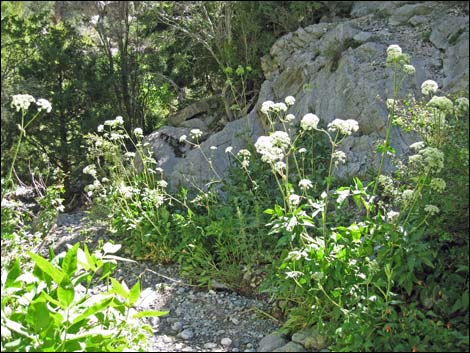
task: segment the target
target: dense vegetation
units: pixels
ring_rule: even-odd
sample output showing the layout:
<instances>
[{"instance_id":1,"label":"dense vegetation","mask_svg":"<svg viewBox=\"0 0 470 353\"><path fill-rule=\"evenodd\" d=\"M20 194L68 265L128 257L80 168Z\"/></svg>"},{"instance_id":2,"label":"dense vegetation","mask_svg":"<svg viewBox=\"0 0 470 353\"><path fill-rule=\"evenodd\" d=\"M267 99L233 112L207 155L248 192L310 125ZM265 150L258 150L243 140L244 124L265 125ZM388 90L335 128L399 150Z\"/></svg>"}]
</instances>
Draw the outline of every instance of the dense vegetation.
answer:
<instances>
[{"instance_id":1,"label":"dense vegetation","mask_svg":"<svg viewBox=\"0 0 470 353\"><path fill-rule=\"evenodd\" d=\"M381 163L368 180L335 180L334 169L347 161L340 142L359 129L357 121L336 119L327 125L312 112L297 118L287 112L296 100L289 95L284 102L265 101L260 110L270 124L270 131L244 150L225 150L233 165L228 181L216 180L205 190L182 189L175 193L169 192L164 174L143 146L142 137L162 125L169 114L200 98L221 94L228 120L238 119L254 106L262 78L259 58L266 54L276 38L303 25L315 23L325 14L346 11L345 4L318 2L123 2L89 2L89 6L79 11L72 2L2 2L2 350L121 350L138 347L146 335L131 318L164 314L159 312L134 313L132 308L141 294L139 281L130 289L110 277L116 265L118 246L107 243L92 254L85 245L45 259L20 247L24 239L41 240L50 230L59 211L72 207L77 195L83 195L91 218L108 220L109 229L127 257L179 264L182 272L202 287L214 287L216 282L247 295L266 295L276 299L277 307L273 314L283 318L285 333L311 326L323 334L311 346L341 351L469 351L468 181L468 97L444 97L433 80L427 80L422 87L423 99L397 99L401 83L416 70L397 44L387 49L387 65L392 68L394 93L387 101L389 113L386 138L377 150ZM421 141L411 145L412 155L396 159L390 135L392 124L417 135ZM12 206L13 191L22 183L35 186L39 207L33 212ZM196 129L182 139L199 149L201 131ZM103 281L110 290L95 296L88 292L90 285ZM396 168L392 175L383 175L384 161L390 157ZM143 167L134 167L136 156Z\"/></svg>"}]
</instances>

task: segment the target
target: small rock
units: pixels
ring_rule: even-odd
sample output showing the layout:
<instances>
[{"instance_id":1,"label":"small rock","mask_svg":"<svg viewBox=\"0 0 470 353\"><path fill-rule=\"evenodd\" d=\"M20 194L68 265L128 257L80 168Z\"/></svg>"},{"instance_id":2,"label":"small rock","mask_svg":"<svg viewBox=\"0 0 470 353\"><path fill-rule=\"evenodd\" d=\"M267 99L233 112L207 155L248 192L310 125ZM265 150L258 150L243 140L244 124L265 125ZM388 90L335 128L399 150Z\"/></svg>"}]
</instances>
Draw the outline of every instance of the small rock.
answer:
<instances>
[{"instance_id":1,"label":"small rock","mask_svg":"<svg viewBox=\"0 0 470 353\"><path fill-rule=\"evenodd\" d=\"M258 352L270 352L287 344L288 342L284 335L276 332L265 337L260 341L259 345Z\"/></svg>"},{"instance_id":2,"label":"small rock","mask_svg":"<svg viewBox=\"0 0 470 353\"><path fill-rule=\"evenodd\" d=\"M231 322L235 325L238 325L239 324L239 320L235 318L231 318Z\"/></svg>"},{"instance_id":3,"label":"small rock","mask_svg":"<svg viewBox=\"0 0 470 353\"><path fill-rule=\"evenodd\" d=\"M173 323L171 327L174 331L178 332L182 331L183 327L183 323L180 321L176 321L178 322Z\"/></svg>"},{"instance_id":4,"label":"small rock","mask_svg":"<svg viewBox=\"0 0 470 353\"><path fill-rule=\"evenodd\" d=\"M176 336L184 340L188 340L192 338L194 336L194 332L190 329L186 329L182 331Z\"/></svg>"},{"instance_id":5,"label":"small rock","mask_svg":"<svg viewBox=\"0 0 470 353\"><path fill-rule=\"evenodd\" d=\"M295 342L290 342L285 345L281 347L274 350L273 352L304 352L308 351L300 344Z\"/></svg>"},{"instance_id":6,"label":"small rock","mask_svg":"<svg viewBox=\"0 0 470 353\"><path fill-rule=\"evenodd\" d=\"M232 344L232 340L229 338L224 338L221 340L221 344L226 347L230 346Z\"/></svg>"},{"instance_id":7,"label":"small rock","mask_svg":"<svg viewBox=\"0 0 470 353\"><path fill-rule=\"evenodd\" d=\"M209 349L213 349L217 347L217 344L212 342L209 342L204 344L204 348Z\"/></svg>"}]
</instances>

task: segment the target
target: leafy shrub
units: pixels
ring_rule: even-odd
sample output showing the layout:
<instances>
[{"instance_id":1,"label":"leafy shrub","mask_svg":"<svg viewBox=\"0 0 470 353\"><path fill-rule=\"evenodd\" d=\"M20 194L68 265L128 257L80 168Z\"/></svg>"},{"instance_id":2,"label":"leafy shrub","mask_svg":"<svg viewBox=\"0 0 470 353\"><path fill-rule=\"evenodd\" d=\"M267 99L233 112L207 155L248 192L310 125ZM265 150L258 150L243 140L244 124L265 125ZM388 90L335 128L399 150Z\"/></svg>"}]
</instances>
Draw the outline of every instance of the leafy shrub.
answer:
<instances>
[{"instance_id":1,"label":"leafy shrub","mask_svg":"<svg viewBox=\"0 0 470 353\"><path fill-rule=\"evenodd\" d=\"M137 312L132 308L138 302L141 290L139 281L129 290L124 283L120 283L110 276L116 265L116 260L125 260L113 255L120 247L108 243L104 245L103 252L90 253L86 245L80 250L78 242L67 253L56 256L51 252L51 261L31 252L27 253L35 263L34 270L22 271L19 258L13 263L8 273L2 273L2 298L1 311L2 331L1 350L20 351L121 351L125 349L143 349L146 338L145 330L152 332L149 326L142 326L138 318L146 316L161 316L166 312L150 311ZM98 281L104 281L107 290L97 294L90 286Z\"/></svg>"}]
</instances>

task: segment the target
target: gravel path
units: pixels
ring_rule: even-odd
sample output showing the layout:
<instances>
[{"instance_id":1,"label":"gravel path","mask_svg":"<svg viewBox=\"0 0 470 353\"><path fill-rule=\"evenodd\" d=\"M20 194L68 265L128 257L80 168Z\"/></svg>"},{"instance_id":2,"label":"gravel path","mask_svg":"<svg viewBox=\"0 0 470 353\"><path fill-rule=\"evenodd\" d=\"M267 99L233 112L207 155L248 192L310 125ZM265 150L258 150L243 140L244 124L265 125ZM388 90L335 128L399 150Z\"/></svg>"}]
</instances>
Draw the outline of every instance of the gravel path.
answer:
<instances>
[{"instance_id":1,"label":"gravel path","mask_svg":"<svg viewBox=\"0 0 470 353\"><path fill-rule=\"evenodd\" d=\"M129 287L140 277L143 292L147 288L142 300L138 305L139 310L151 309L169 311L169 315L147 319L154 331L151 351L162 352L207 352L214 351L255 352L261 339L279 327L278 323L273 318L269 318L270 304L264 301L248 298L229 291L202 290L188 284L178 274L177 265L163 265L140 261L135 263L127 262L118 262L118 267L113 276L120 281L124 280ZM95 224L88 221L84 212L74 212L67 214L62 214L58 217L56 229L48 235L40 250L41 255L47 256L47 250L51 244L57 253L66 249L66 244L73 244L78 241L87 243L90 249L94 249L99 240L107 241L108 236L103 225Z\"/></svg>"}]
</instances>

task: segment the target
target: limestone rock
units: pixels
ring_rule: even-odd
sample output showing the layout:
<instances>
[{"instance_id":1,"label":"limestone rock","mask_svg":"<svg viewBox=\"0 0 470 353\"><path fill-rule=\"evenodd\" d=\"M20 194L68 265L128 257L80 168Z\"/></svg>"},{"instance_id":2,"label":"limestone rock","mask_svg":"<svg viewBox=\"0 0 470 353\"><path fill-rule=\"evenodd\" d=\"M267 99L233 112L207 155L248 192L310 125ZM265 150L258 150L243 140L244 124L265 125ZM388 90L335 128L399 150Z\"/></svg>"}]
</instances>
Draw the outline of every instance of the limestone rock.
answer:
<instances>
[{"instance_id":1,"label":"limestone rock","mask_svg":"<svg viewBox=\"0 0 470 353\"><path fill-rule=\"evenodd\" d=\"M281 347L274 350L273 352L307 352L307 350L300 344L294 342L290 342L285 345Z\"/></svg>"},{"instance_id":2,"label":"limestone rock","mask_svg":"<svg viewBox=\"0 0 470 353\"><path fill-rule=\"evenodd\" d=\"M216 112L210 110L211 99L187 107L170 119L171 124L179 127L167 126L147 137L158 163L164 170L171 187L176 188L178 183L205 188L211 180L223 180L231 162L224 149L231 145L234 152L246 147L247 142L255 142L259 136L268 133L259 110L262 103L267 100L278 102L292 94L297 102L287 112L295 115L298 122L307 112L315 113L320 119L320 126L324 127L334 119L356 119L359 123L359 131L345 139L338 148L347 155L347 163L335 169L335 176L340 178L353 176L362 177L378 165L379 158L375 151L378 144L383 142L388 116L385 101L393 95L392 69L385 65L387 47L391 44L399 44L410 57L417 73L404 79L399 97L404 99L409 93L421 97L420 86L427 79L434 79L445 93L466 93L469 85L469 42L468 17L444 2L410 2L406 1L378 2L357 1L352 4L351 17L332 22L314 24L284 35L274 43L268 55L260 60L266 80L262 83L255 108L245 117L228 123L219 131L214 131L210 128L219 117ZM408 145L414 141L414 136L393 127L391 134L391 144L399 157L408 151ZM180 136L189 133L190 128L198 128L206 132L198 148L177 142ZM390 159L386 158L385 171L391 171ZM221 106L218 113L223 115Z\"/></svg>"},{"instance_id":3,"label":"limestone rock","mask_svg":"<svg viewBox=\"0 0 470 353\"><path fill-rule=\"evenodd\" d=\"M260 341L259 345L258 352L271 352L287 344L288 342L284 335L275 332L265 337Z\"/></svg>"}]
</instances>

